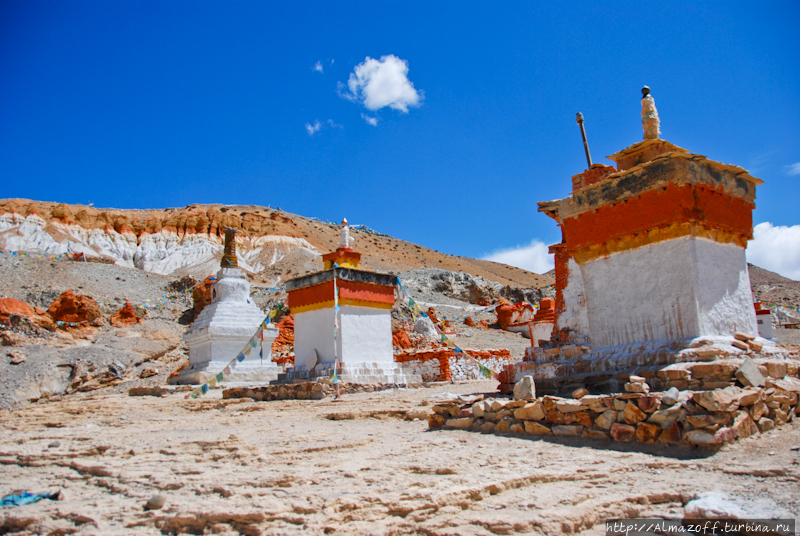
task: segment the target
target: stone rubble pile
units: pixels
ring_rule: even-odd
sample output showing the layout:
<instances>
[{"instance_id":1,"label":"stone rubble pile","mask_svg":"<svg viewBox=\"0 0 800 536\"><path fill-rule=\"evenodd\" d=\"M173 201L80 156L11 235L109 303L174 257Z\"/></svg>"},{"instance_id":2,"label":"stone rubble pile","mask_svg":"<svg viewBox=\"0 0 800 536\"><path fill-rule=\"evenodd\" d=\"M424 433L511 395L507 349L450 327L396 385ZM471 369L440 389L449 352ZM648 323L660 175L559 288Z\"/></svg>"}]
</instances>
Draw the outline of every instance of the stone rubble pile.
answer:
<instances>
[{"instance_id":1,"label":"stone rubble pile","mask_svg":"<svg viewBox=\"0 0 800 536\"><path fill-rule=\"evenodd\" d=\"M429 417L430 429L448 428L493 433L502 432L535 435L568 436L607 441L679 444L713 448L729 442L763 432L792 421L800 412L798 401L800 381L796 376L787 376L780 379L765 377L763 387L746 387L730 386L703 391L679 391L674 388L666 393L629 392L624 394L588 395L585 389L576 390L572 399L550 396L518 400L502 399L487 399L467 404L455 402L441 403L433 407L434 414ZM641 378L634 378L628 384L645 385Z\"/></svg>"},{"instance_id":2,"label":"stone rubble pile","mask_svg":"<svg viewBox=\"0 0 800 536\"><path fill-rule=\"evenodd\" d=\"M509 349L489 349L483 350L463 349L463 353L456 354L454 348L442 347L427 349L414 349L395 354L395 362L402 363L404 368L414 374L420 374L424 381L460 381L484 379L479 367L476 362L493 371L498 371L513 361Z\"/></svg>"}]
</instances>

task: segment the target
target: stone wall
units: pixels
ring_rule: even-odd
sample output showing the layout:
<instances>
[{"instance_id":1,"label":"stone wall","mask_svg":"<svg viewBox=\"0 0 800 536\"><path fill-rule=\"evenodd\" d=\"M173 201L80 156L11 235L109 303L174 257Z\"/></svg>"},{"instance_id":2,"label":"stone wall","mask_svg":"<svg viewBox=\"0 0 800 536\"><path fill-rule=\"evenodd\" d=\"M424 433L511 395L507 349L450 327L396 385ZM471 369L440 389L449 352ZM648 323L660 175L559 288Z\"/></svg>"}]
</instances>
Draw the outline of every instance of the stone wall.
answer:
<instances>
[{"instance_id":1,"label":"stone wall","mask_svg":"<svg viewBox=\"0 0 800 536\"><path fill-rule=\"evenodd\" d=\"M505 349L471 350L466 348L464 352L470 357L465 357L461 354L456 357L454 348L440 347L430 349L409 351L395 354L395 362L400 363L413 374L421 374L423 381L459 381L483 379L479 367L475 364L476 360L486 367L498 373L506 365L513 362L509 350Z\"/></svg>"},{"instance_id":2,"label":"stone wall","mask_svg":"<svg viewBox=\"0 0 800 536\"><path fill-rule=\"evenodd\" d=\"M765 387L742 388L734 386L706 391L683 391L675 400L662 393L651 394L635 393L604 395L586 395L578 400L547 396L532 400L486 399L471 404L443 403L433 407L434 414L428 418L430 429L449 428L492 433L503 432L532 435L567 436L606 441L681 444L689 446L714 447L769 430L793 420L800 412L798 398L800 379L792 376L781 379L767 379Z\"/></svg>"}]
</instances>

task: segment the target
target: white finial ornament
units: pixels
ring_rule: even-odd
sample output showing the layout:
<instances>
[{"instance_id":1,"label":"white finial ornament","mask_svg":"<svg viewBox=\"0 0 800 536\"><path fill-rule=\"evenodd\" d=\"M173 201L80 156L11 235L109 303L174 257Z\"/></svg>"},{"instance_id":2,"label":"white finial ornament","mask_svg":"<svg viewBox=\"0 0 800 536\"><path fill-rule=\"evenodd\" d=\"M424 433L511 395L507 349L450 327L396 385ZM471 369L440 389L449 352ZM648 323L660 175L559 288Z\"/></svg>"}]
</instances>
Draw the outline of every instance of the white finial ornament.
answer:
<instances>
[{"instance_id":1,"label":"white finial ornament","mask_svg":"<svg viewBox=\"0 0 800 536\"><path fill-rule=\"evenodd\" d=\"M349 248L352 242L350 235L348 223L346 217L342 222L342 226L340 232L340 243L339 248Z\"/></svg>"},{"instance_id":2,"label":"white finial ornament","mask_svg":"<svg viewBox=\"0 0 800 536\"><path fill-rule=\"evenodd\" d=\"M660 132L660 122L654 100L650 93L650 89L647 85L642 90L642 109L641 116L645 140L652 139L659 139Z\"/></svg>"}]
</instances>

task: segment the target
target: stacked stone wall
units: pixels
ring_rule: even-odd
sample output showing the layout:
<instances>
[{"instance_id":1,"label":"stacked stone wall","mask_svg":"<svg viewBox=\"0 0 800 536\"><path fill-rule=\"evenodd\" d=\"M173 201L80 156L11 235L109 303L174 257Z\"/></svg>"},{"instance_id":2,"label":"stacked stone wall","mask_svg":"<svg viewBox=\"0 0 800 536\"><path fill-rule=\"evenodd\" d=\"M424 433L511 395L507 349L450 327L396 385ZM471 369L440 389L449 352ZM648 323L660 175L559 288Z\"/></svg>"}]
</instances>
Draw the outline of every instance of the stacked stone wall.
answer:
<instances>
[{"instance_id":1,"label":"stacked stone wall","mask_svg":"<svg viewBox=\"0 0 800 536\"><path fill-rule=\"evenodd\" d=\"M606 441L679 444L713 448L732 441L764 432L793 420L800 412L798 401L800 379L793 377L767 379L765 387L742 388L734 386L706 391L683 391L675 401L660 393L653 394L633 393L606 395L587 395L577 400L548 396L530 400L488 399L469 404L447 403L434 406L429 421L430 428L462 429L490 433L512 433L539 436L567 436Z\"/></svg>"}]
</instances>

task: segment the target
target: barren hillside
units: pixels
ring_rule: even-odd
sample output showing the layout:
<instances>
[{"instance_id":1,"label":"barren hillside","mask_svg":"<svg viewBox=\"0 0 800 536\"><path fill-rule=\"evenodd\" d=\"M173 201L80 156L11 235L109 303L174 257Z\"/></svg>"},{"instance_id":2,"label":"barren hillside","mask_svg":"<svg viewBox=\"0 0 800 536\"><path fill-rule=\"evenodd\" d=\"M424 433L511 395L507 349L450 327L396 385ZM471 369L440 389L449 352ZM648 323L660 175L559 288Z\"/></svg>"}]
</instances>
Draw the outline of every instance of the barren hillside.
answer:
<instances>
[{"instance_id":1,"label":"barren hillside","mask_svg":"<svg viewBox=\"0 0 800 536\"><path fill-rule=\"evenodd\" d=\"M238 229L237 248L241 266L265 283L277 284L289 278L321 269L320 255L331 251L338 246L338 227L308 218L261 206L191 205L186 207L148 210L119 210L16 199L0 200L0 248L33 254L85 253L89 257L104 258L122 266L135 267L157 274L205 276L215 272L222 254L222 232L227 227ZM553 283L553 279L517 268L488 261L448 255L392 237L354 230L355 248L363 254L363 269L395 272L425 267L461 271L506 285L523 288L542 287Z\"/></svg>"}]
</instances>

